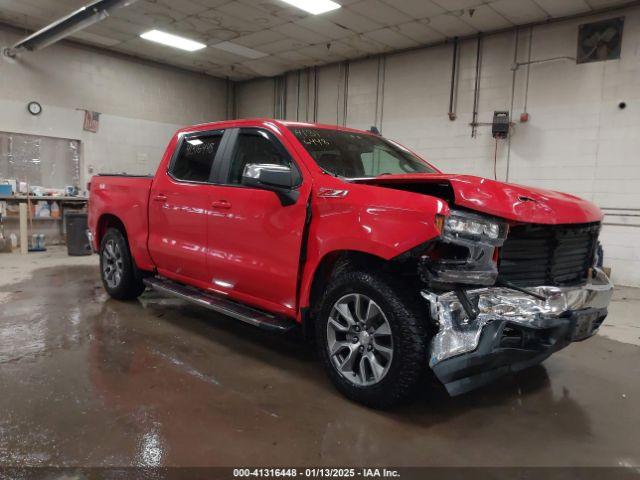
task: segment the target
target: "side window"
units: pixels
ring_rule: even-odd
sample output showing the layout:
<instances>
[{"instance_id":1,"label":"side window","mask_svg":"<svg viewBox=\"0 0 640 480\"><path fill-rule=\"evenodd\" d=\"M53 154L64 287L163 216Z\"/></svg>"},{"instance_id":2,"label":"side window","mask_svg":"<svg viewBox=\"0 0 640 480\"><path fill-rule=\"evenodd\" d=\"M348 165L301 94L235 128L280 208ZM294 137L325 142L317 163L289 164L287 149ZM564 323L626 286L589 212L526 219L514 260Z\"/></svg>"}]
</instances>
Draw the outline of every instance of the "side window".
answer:
<instances>
[{"instance_id":1,"label":"side window","mask_svg":"<svg viewBox=\"0 0 640 480\"><path fill-rule=\"evenodd\" d=\"M288 166L295 170L295 166L287 152L277 139L270 133L266 131L258 129L242 129L238 135L230 165L227 183L232 184L241 184L243 171L247 164L274 164Z\"/></svg>"},{"instance_id":2,"label":"side window","mask_svg":"<svg viewBox=\"0 0 640 480\"><path fill-rule=\"evenodd\" d=\"M171 174L177 179L181 180L205 182L209 180L211 168L217 151L222 139L223 131L204 134L200 136L190 136L185 139L180 148L178 155L171 168Z\"/></svg>"}]
</instances>

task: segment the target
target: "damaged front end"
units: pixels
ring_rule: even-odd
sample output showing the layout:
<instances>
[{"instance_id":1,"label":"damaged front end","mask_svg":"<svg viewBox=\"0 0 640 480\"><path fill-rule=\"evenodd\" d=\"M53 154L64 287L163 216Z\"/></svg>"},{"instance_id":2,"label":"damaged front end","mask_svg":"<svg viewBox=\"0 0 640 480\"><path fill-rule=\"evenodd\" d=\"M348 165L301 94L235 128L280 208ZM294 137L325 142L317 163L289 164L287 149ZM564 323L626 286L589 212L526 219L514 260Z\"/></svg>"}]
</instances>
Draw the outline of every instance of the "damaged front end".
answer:
<instances>
[{"instance_id":1,"label":"damaged front end","mask_svg":"<svg viewBox=\"0 0 640 480\"><path fill-rule=\"evenodd\" d=\"M601 270L591 267L599 226L567 228L549 226L544 228L545 236L536 230L527 230L523 236L528 243L516 243L519 233L514 231L512 245L507 242L509 226L498 219L487 218L471 213L453 211L452 220L446 219L439 243L422 257L420 265L421 276L426 287L420 293L429 303L431 317L438 329L431 341L429 365L451 395L461 394L485 384L511 371L517 371L539 363L556 351L575 341L586 339L595 333L606 316L614 285ZM570 275L573 268L565 266L577 256L577 252L583 252L584 278ZM502 275L498 249L504 246L511 262L503 269L512 276ZM526 255L544 241L547 246L543 253L534 250L535 263L530 263ZM542 277L535 276L539 264L546 264ZM516 276L521 272L516 268L519 261L524 262L524 276ZM536 285L526 282L527 277L540 283ZM514 252L525 256L521 261ZM513 284L509 278L518 279Z\"/></svg>"}]
</instances>

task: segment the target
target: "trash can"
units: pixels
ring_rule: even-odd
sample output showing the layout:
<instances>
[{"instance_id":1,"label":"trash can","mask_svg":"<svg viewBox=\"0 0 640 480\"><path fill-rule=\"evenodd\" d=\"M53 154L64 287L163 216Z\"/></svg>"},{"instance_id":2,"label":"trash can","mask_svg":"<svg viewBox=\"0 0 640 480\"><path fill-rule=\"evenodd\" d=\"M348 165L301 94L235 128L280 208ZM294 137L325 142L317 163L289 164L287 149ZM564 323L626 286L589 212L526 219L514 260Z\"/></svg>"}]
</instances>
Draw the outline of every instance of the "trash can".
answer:
<instances>
[{"instance_id":1,"label":"trash can","mask_svg":"<svg viewBox=\"0 0 640 480\"><path fill-rule=\"evenodd\" d=\"M65 216L66 221L67 245L68 255L72 256L91 255L91 247L86 234L87 228L87 213L67 213Z\"/></svg>"}]
</instances>

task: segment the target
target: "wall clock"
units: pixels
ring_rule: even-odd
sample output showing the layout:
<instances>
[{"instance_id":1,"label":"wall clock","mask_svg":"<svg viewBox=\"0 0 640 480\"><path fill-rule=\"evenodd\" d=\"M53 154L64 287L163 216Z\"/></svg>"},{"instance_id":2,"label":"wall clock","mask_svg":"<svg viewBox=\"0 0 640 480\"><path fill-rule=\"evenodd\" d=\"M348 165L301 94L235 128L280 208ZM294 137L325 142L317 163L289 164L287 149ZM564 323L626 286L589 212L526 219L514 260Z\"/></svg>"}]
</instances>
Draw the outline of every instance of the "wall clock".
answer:
<instances>
[{"instance_id":1,"label":"wall clock","mask_svg":"<svg viewBox=\"0 0 640 480\"><path fill-rule=\"evenodd\" d=\"M42 111L42 106L37 102L33 101L28 103L27 107L29 112L33 115L39 115Z\"/></svg>"}]
</instances>

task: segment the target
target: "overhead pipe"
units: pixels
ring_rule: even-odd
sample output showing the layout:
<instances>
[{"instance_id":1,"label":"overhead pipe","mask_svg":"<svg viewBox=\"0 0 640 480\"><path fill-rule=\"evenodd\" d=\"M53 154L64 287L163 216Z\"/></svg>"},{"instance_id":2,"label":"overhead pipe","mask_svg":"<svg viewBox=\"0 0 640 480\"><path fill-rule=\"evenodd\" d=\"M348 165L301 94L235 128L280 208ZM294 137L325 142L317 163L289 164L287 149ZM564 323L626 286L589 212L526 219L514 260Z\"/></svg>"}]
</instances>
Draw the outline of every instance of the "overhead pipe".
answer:
<instances>
[{"instance_id":1,"label":"overhead pipe","mask_svg":"<svg viewBox=\"0 0 640 480\"><path fill-rule=\"evenodd\" d=\"M4 48L2 52L6 57L14 58L20 53L26 51L34 51L42 49L94 24L103 20L109 16L110 11L119 8L128 6L138 0L97 0L57 20L34 33L22 39L12 46Z\"/></svg>"},{"instance_id":2,"label":"overhead pipe","mask_svg":"<svg viewBox=\"0 0 640 480\"><path fill-rule=\"evenodd\" d=\"M476 59L475 78L474 95L473 112L472 121L471 125L472 127L472 131L471 135L473 139L476 137L477 128L478 124L478 112L479 94L480 86L481 64L482 38L481 32L477 37L477 46Z\"/></svg>"},{"instance_id":3,"label":"overhead pipe","mask_svg":"<svg viewBox=\"0 0 640 480\"><path fill-rule=\"evenodd\" d=\"M380 88L380 112L379 127L379 131L382 132L383 130L384 108L385 93L386 71L386 61L387 57L382 55L381 83Z\"/></svg>"},{"instance_id":4,"label":"overhead pipe","mask_svg":"<svg viewBox=\"0 0 640 480\"><path fill-rule=\"evenodd\" d=\"M301 80L301 70L297 70L297 77L296 98L296 121L300 121L300 102Z\"/></svg>"},{"instance_id":5,"label":"overhead pipe","mask_svg":"<svg viewBox=\"0 0 640 480\"><path fill-rule=\"evenodd\" d=\"M566 56L556 56L558 57L546 58L547 59L530 60L526 62L517 62L513 64L511 69L514 71L518 70L522 66L529 66L535 64L543 63L547 62L563 60L577 61L576 57Z\"/></svg>"},{"instance_id":6,"label":"overhead pipe","mask_svg":"<svg viewBox=\"0 0 640 480\"><path fill-rule=\"evenodd\" d=\"M282 75L281 84L281 118L286 120L287 116L287 102L288 90L287 92L288 86L288 77L286 73Z\"/></svg>"},{"instance_id":7,"label":"overhead pipe","mask_svg":"<svg viewBox=\"0 0 640 480\"><path fill-rule=\"evenodd\" d=\"M376 90L375 102L374 119L374 126L378 127L378 117L380 101L380 86L381 58L383 57L377 57L377 67Z\"/></svg>"},{"instance_id":8,"label":"overhead pipe","mask_svg":"<svg viewBox=\"0 0 640 480\"><path fill-rule=\"evenodd\" d=\"M453 42L453 52L452 67L451 80L450 93L449 110L448 115L450 120L453 121L457 118L456 114L454 110L454 102L456 81L459 46L458 36L455 36Z\"/></svg>"},{"instance_id":9,"label":"overhead pipe","mask_svg":"<svg viewBox=\"0 0 640 480\"><path fill-rule=\"evenodd\" d=\"M226 119L229 120L236 119L237 117L236 87L236 83L232 81L228 76L226 79Z\"/></svg>"},{"instance_id":10,"label":"overhead pipe","mask_svg":"<svg viewBox=\"0 0 640 480\"><path fill-rule=\"evenodd\" d=\"M314 123L318 121L318 94L319 90L318 73L318 67L314 65L313 69L314 75L314 89L313 112L313 121Z\"/></svg>"},{"instance_id":11,"label":"overhead pipe","mask_svg":"<svg viewBox=\"0 0 640 480\"><path fill-rule=\"evenodd\" d=\"M513 118L515 98L516 82L517 70L512 70L512 79L511 94L509 116L511 120ZM507 151L506 168L505 181L508 181L509 177L510 169L511 138L511 136L509 133L507 143ZM515 65L518 61L519 47L519 30L516 26L515 32L514 51L514 57L513 61ZM496 149L497 147L497 141L496 143ZM530 41L529 46L530 48Z\"/></svg>"},{"instance_id":12,"label":"overhead pipe","mask_svg":"<svg viewBox=\"0 0 640 480\"><path fill-rule=\"evenodd\" d=\"M533 26L529 29L528 52L528 60L526 76L526 80L524 98L523 112L527 117L528 121L528 98L530 79L532 53L533 31Z\"/></svg>"},{"instance_id":13,"label":"overhead pipe","mask_svg":"<svg viewBox=\"0 0 640 480\"><path fill-rule=\"evenodd\" d=\"M306 104L305 121L308 122L309 120L310 109L311 95L311 76L312 68L307 68L306 71L306 87L307 91L306 98Z\"/></svg>"},{"instance_id":14,"label":"overhead pipe","mask_svg":"<svg viewBox=\"0 0 640 480\"><path fill-rule=\"evenodd\" d=\"M349 77L350 63L345 61L344 78L343 104L343 120L342 125L346 127L348 120L348 104L349 82Z\"/></svg>"}]
</instances>

